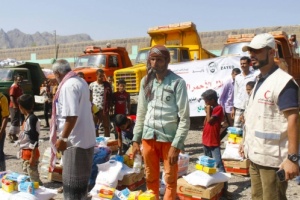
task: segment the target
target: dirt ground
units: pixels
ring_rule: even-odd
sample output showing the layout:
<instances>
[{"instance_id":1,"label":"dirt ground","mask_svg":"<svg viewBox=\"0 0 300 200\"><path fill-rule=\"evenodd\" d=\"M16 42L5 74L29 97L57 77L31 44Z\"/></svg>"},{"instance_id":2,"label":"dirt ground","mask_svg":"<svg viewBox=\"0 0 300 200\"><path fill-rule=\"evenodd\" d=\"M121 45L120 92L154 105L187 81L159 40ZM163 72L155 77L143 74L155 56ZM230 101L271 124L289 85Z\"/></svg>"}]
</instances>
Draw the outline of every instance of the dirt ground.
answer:
<instances>
[{"instance_id":1,"label":"dirt ground","mask_svg":"<svg viewBox=\"0 0 300 200\"><path fill-rule=\"evenodd\" d=\"M190 159L189 172L194 171L194 167L198 157L203 154L203 150L201 142L202 133L199 129L200 125L202 121L200 118L192 118L192 125L185 143L185 148L186 152L190 154ZM229 181L229 186L228 191L230 192L232 199L240 199L242 200L251 199L251 188L250 178L245 176L233 175ZM16 158L18 148L13 146L13 144L6 140L4 149L6 156L6 163L7 169L17 172L22 173L21 165L21 161ZM293 180L289 182L289 186L287 192L287 198L291 200L300 200L300 186L296 184L297 183ZM47 147L49 147L49 128L45 129L41 127L40 142L40 146L39 148L42 156ZM62 184L58 182L49 182L47 179L43 178L41 179L46 187L54 189L58 188L62 186ZM42 122L42 125L44 125L44 121L42 118L42 112L36 112L36 115L38 115ZM58 194L54 199L61 200L63 199L62 194ZM221 149L224 150L224 148Z\"/></svg>"}]
</instances>

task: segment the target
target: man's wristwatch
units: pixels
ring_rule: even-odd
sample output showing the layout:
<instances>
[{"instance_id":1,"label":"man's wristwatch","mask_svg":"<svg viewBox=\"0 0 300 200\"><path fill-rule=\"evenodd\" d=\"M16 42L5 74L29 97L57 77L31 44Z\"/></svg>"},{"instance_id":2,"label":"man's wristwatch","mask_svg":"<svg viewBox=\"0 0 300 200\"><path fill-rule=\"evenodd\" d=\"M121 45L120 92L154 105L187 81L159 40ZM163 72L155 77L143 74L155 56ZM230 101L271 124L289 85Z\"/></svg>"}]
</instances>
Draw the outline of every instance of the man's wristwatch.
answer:
<instances>
[{"instance_id":1,"label":"man's wristwatch","mask_svg":"<svg viewBox=\"0 0 300 200\"><path fill-rule=\"evenodd\" d=\"M288 154L288 159L293 162L297 162L299 160L299 156L296 154Z\"/></svg>"},{"instance_id":2,"label":"man's wristwatch","mask_svg":"<svg viewBox=\"0 0 300 200\"><path fill-rule=\"evenodd\" d=\"M61 140L65 142L69 141L68 140L68 138L59 137L59 140Z\"/></svg>"}]
</instances>

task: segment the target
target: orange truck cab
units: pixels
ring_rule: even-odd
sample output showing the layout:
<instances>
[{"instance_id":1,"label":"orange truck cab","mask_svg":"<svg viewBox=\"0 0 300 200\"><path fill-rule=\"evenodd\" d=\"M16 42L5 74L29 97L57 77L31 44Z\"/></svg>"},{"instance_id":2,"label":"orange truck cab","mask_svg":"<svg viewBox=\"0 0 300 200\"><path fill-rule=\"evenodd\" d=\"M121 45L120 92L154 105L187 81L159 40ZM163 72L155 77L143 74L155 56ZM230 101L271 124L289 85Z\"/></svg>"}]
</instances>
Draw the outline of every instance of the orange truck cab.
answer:
<instances>
[{"instance_id":1,"label":"orange truck cab","mask_svg":"<svg viewBox=\"0 0 300 200\"><path fill-rule=\"evenodd\" d=\"M89 46L82 52L85 54L80 55L76 60L75 64L75 68L72 70L77 73L80 72L84 73L85 80L89 83L96 81L96 71L99 69L103 69L105 73L106 77L113 76L115 70L121 69L132 66L132 64L127 51L124 47L118 47L104 48L93 46Z\"/></svg>"},{"instance_id":2,"label":"orange truck cab","mask_svg":"<svg viewBox=\"0 0 300 200\"><path fill-rule=\"evenodd\" d=\"M285 32L281 31L268 32L273 35L276 43L276 53L274 59L278 66L282 69L288 73L293 76L297 83L300 84L300 58L298 54L294 51L288 40L288 36ZM242 52L242 47L250 43L255 34L239 34L237 35L229 35L227 41L222 50L221 56L234 55L245 55L249 56L248 52Z\"/></svg>"}]
</instances>

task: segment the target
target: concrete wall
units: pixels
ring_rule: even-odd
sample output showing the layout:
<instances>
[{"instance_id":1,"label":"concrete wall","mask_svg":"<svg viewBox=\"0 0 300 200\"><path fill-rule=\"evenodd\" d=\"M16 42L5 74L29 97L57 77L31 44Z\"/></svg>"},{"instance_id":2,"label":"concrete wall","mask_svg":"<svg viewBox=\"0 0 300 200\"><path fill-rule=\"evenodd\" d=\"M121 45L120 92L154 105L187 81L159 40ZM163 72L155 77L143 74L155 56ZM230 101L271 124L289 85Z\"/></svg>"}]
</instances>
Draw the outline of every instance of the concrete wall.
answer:
<instances>
[{"instance_id":1,"label":"concrete wall","mask_svg":"<svg viewBox=\"0 0 300 200\"><path fill-rule=\"evenodd\" d=\"M130 55L130 57L133 61L135 59L138 49L146 47L150 44L150 37L140 37L138 38L131 38L112 40L108 40L85 42L62 44L59 45L58 58L63 58L67 60L72 63L74 62L74 58L82 53L86 46L94 45L95 46L105 47L108 42L113 46L118 46L125 47ZM228 35L232 34L259 33L280 30L287 32L287 34L295 33L300 38L300 25L296 26L288 26L268 27L264 27L248 29L242 29L230 30L207 32L199 32L203 47L218 55L223 46L226 41ZM51 65L52 59L55 58L55 48L53 44L48 46L43 46L26 48L6 49L0 50L0 60L12 58L25 61L38 62L43 67L48 69Z\"/></svg>"}]
</instances>

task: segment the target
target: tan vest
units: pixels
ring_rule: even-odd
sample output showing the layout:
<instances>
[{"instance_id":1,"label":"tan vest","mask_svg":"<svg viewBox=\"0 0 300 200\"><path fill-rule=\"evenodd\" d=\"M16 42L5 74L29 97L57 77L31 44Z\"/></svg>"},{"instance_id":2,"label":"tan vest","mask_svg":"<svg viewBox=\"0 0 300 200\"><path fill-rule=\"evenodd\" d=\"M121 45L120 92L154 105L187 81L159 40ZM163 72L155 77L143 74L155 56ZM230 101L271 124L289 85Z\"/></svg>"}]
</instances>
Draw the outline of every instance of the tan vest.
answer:
<instances>
[{"instance_id":1,"label":"tan vest","mask_svg":"<svg viewBox=\"0 0 300 200\"><path fill-rule=\"evenodd\" d=\"M278 69L270 75L263 83L257 91L253 100L254 91L251 96L245 113L245 130L244 149L246 157L255 163L263 166L274 167L278 167L287 156L288 152L287 120L284 116L283 112L280 112L278 105L278 98L280 93L287 84L292 78L289 74L280 69Z\"/></svg>"}]
</instances>

